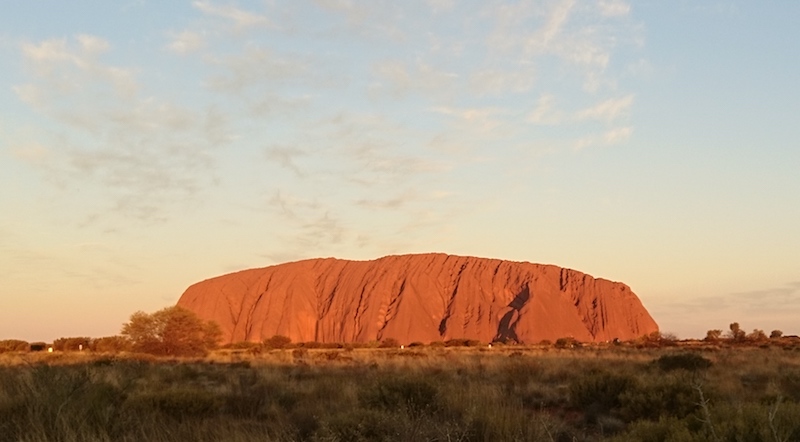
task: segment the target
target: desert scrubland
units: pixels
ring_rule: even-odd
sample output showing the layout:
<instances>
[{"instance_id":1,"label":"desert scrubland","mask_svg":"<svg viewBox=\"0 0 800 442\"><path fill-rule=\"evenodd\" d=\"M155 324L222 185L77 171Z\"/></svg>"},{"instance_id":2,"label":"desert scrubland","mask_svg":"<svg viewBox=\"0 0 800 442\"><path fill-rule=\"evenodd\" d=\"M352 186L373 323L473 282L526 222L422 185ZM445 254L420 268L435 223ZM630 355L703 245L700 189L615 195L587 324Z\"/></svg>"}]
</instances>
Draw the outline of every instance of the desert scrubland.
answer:
<instances>
[{"instance_id":1,"label":"desert scrubland","mask_svg":"<svg viewBox=\"0 0 800 442\"><path fill-rule=\"evenodd\" d=\"M782 338L756 345L682 343L659 346L612 344L558 348L552 345L445 346L441 343L402 348L269 348L261 344L230 346L196 358L169 358L130 353L70 352L8 352L0 355L0 440L19 441L170 441L175 440L230 441L371 441L375 440L428 441L602 441L800 441L800 346L792 339Z\"/></svg>"}]
</instances>

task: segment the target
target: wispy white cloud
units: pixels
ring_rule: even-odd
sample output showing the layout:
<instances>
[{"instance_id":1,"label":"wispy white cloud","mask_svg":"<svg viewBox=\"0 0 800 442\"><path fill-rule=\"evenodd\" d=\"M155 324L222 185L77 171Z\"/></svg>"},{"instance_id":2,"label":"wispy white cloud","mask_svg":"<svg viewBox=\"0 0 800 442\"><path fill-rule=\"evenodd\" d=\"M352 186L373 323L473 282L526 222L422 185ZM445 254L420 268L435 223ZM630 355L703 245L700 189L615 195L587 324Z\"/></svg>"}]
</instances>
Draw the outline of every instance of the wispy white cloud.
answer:
<instances>
[{"instance_id":1,"label":"wispy white cloud","mask_svg":"<svg viewBox=\"0 0 800 442\"><path fill-rule=\"evenodd\" d=\"M267 202L268 206L284 226L283 232L278 239L278 243L271 247L272 251L267 257L271 259L277 256L288 257L292 259L313 256L321 250L347 240L351 237L351 232L345 226L345 222L337 213L337 209L321 202L317 198L312 199L283 190L276 190Z\"/></svg>"},{"instance_id":2,"label":"wispy white cloud","mask_svg":"<svg viewBox=\"0 0 800 442\"><path fill-rule=\"evenodd\" d=\"M445 200L454 194L448 191L430 191L424 192L408 189L389 197L381 197L359 199L355 203L356 205L371 209L405 209L410 205L414 203L425 203Z\"/></svg>"},{"instance_id":3,"label":"wispy white cloud","mask_svg":"<svg viewBox=\"0 0 800 442\"><path fill-rule=\"evenodd\" d=\"M455 118L461 122L465 127L463 127L471 132L489 132L503 125L503 122L498 118L508 111L496 108L456 108L448 106L439 106L431 108L431 111L437 113Z\"/></svg>"},{"instance_id":4,"label":"wispy white cloud","mask_svg":"<svg viewBox=\"0 0 800 442\"><path fill-rule=\"evenodd\" d=\"M308 155L306 151L296 147L287 147L282 146L278 147L271 147L266 150L266 156L268 160L278 163L279 165L292 171L299 177L305 176L306 174L296 163L297 158L299 158Z\"/></svg>"},{"instance_id":5,"label":"wispy white cloud","mask_svg":"<svg viewBox=\"0 0 800 442\"><path fill-rule=\"evenodd\" d=\"M361 23L366 20L369 14L369 6L360 2L355 2L351 0L315 0L316 4L326 9L342 13L348 17L349 21L356 23Z\"/></svg>"},{"instance_id":6,"label":"wispy white cloud","mask_svg":"<svg viewBox=\"0 0 800 442\"><path fill-rule=\"evenodd\" d=\"M367 198L358 200L355 203L356 205L372 209L398 209L402 208L412 201L416 200L416 195L411 192L406 192L388 198L378 199Z\"/></svg>"},{"instance_id":7,"label":"wispy white cloud","mask_svg":"<svg viewBox=\"0 0 800 442\"><path fill-rule=\"evenodd\" d=\"M275 27L275 25L267 16L253 12L238 8L232 5L221 5L215 4L209 1L194 1L193 6L205 14L218 17L223 18L231 22L235 30L240 31L255 27Z\"/></svg>"},{"instance_id":8,"label":"wispy white cloud","mask_svg":"<svg viewBox=\"0 0 800 442\"><path fill-rule=\"evenodd\" d=\"M597 3L602 15L608 17L619 16L623 16L629 14L630 10L630 5L626 2L622 0L603 0Z\"/></svg>"},{"instance_id":9,"label":"wispy white cloud","mask_svg":"<svg viewBox=\"0 0 800 442\"><path fill-rule=\"evenodd\" d=\"M555 97L551 94L544 94L538 99L536 107L530 114L528 117L528 121L540 125L555 125L561 123L564 118L564 113L555 107Z\"/></svg>"},{"instance_id":10,"label":"wispy white cloud","mask_svg":"<svg viewBox=\"0 0 800 442\"><path fill-rule=\"evenodd\" d=\"M615 128L606 132L603 136L603 140L607 145L620 143L628 140L633 132L633 128L631 126Z\"/></svg>"},{"instance_id":11,"label":"wispy white cloud","mask_svg":"<svg viewBox=\"0 0 800 442\"><path fill-rule=\"evenodd\" d=\"M224 73L210 77L208 81L209 87L218 91L238 94L253 86L266 84L276 88L283 83L306 79L309 67L308 62L293 56L278 54L266 47L249 46L240 54L221 57L210 56L207 60L210 64L221 67Z\"/></svg>"},{"instance_id":12,"label":"wispy white cloud","mask_svg":"<svg viewBox=\"0 0 800 442\"><path fill-rule=\"evenodd\" d=\"M267 202L268 206L275 210L282 216L293 222L306 218L310 215L312 216L324 209L318 201L308 199L277 188Z\"/></svg>"},{"instance_id":13,"label":"wispy white cloud","mask_svg":"<svg viewBox=\"0 0 800 442\"><path fill-rule=\"evenodd\" d=\"M440 69L421 60L413 64L392 60L388 60L377 63L373 66L373 73L378 80L371 85L373 94L387 89L394 96L403 97L409 94L434 94L438 96L451 94L459 84L459 74Z\"/></svg>"},{"instance_id":14,"label":"wispy white cloud","mask_svg":"<svg viewBox=\"0 0 800 442\"><path fill-rule=\"evenodd\" d=\"M524 93L529 91L533 88L535 81L535 76L532 68L522 68L509 71L494 69L488 69L475 72L470 76L470 88L476 95L501 95L509 93Z\"/></svg>"},{"instance_id":15,"label":"wispy white cloud","mask_svg":"<svg viewBox=\"0 0 800 442\"><path fill-rule=\"evenodd\" d=\"M428 3L434 13L437 13L451 11L454 7L456 3L455 0L428 0Z\"/></svg>"},{"instance_id":16,"label":"wispy white cloud","mask_svg":"<svg viewBox=\"0 0 800 442\"><path fill-rule=\"evenodd\" d=\"M575 4L575 0L568 0L559 2L555 4L543 26L538 29L531 35L526 38L525 45L525 51L529 53L542 53L549 52L553 46L553 43L562 31L572 11Z\"/></svg>"},{"instance_id":17,"label":"wispy white cloud","mask_svg":"<svg viewBox=\"0 0 800 442\"><path fill-rule=\"evenodd\" d=\"M347 36L356 36L369 39L388 39L395 42L402 42L406 40L408 30L403 28L403 24L408 14L401 4L395 2L375 1L367 2L347 0L314 0L315 4L326 12L345 19L344 26L336 25L323 31L325 35L338 37Z\"/></svg>"},{"instance_id":18,"label":"wispy white cloud","mask_svg":"<svg viewBox=\"0 0 800 442\"><path fill-rule=\"evenodd\" d=\"M47 147L35 141L24 144L18 144L11 147L10 153L14 158L34 164L40 165L47 162L52 153Z\"/></svg>"},{"instance_id":19,"label":"wispy white cloud","mask_svg":"<svg viewBox=\"0 0 800 442\"><path fill-rule=\"evenodd\" d=\"M608 146L623 143L629 139L633 132L633 128L629 126L611 129L601 134L593 134L581 137L573 145L574 150L580 150L599 145L604 146Z\"/></svg>"},{"instance_id":20,"label":"wispy white cloud","mask_svg":"<svg viewBox=\"0 0 800 442\"><path fill-rule=\"evenodd\" d=\"M610 122L628 113L633 103L634 95L628 95L624 97L605 100L592 106L579 111L575 114L578 120L600 120Z\"/></svg>"},{"instance_id":21,"label":"wispy white cloud","mask_svg":"<svg viewBox=\"0 0 800 442\"><path fill-rule=\"evenodd\" d=\"M174 35L173 34L171 41L166 46L167 49L178 54L186 54L195 52L201 49L205 46L205 38L200 33L186 30Z\"/></svg>"},{"instance_id":22,"label":"wispy white cloud","mask_svg":"<svg viewBox=\"0 0 800 442\"><path fill-rule=\"evenodd\" d=\"M84 88L90 88L96 82L110 83L118 95L129 97L136 92L137 87L133 70L101 64L96 57L110 48L110 44L101 38L82 34L77 36L78 48L74 49L69 47L66 39L45 40L37 44L25 42L20 46L24 59L30 68L42 79L48 80L52 92L62 93ZM89 75L92 82L88 84L77 82L76 75ZM15 88L17 92L27 96L22 98L30 98L32 92L29 85L25 85L26 90Z\"/></svg>"},{"instance_id":23,"label":"wispy white cloud","mask_svg":"<svg viewBox=\"0 0 800 442\"><path fill-rule=\"evenodd\" d=\"M225 118L212 109L194 109L150 96L142 97L136 92L141 88L134 75L134 69L108 66L98 56L112 49L111 45L99 37L80 35L74 38L75 45L64 39L22 44L20 50L32 74L27 83L15 86L14 90L21 101L60 126L52 131L38 134L36 155L26 146L17 146L17 156L40 168L51 179L61 184L96 181L101 184L108 205L103 209L127 216L148 220L163 219L165 208L198 192L202 186L209 184L209 171L212 167L212 149L229 139Z\"/></svg>"},{"instance_id":24,"label":"wispy white cloud","mask_svg":"<svg viewBox=\"0 0 800 442\"><path fill-rule=\"evenodd\" d=\"M76 36L76 38L80 44L82 49L86 54L97 55L101 53L106 52L110 48L110 44L103 39L96 36L88 35L84 34L80 34Z\"/></svg>"}]
</instances>

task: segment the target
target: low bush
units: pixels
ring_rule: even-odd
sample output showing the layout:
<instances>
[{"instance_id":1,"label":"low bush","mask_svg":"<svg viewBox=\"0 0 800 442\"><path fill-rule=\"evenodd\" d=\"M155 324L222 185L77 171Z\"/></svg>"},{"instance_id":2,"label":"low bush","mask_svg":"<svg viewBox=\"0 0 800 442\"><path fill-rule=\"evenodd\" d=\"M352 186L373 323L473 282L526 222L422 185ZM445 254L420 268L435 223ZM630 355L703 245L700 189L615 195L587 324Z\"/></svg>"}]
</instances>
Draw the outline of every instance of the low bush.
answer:
<instances>
[{"instance_id":1,"label":"low bush","mask_svg":"<svg viewBox=\"0 0 800 442\"><path fill-rule=\"evenodd\" d=\"M7 340L0 340L0 353L13 352L25 352L30 351L30 344L25 341L13 339Z\"/></svg>"},{"instance_id":2,"label":"low bush","mask_svg":"<svg viewBox=\"0 0 800 442\"><path fill-rule=\"evenodd\" d=\"M648 377L637 382L630 388L619 394L620 414L628 422L643 420L655 421L667 417L684 418L697 411L699 402L698 394L692 386L691 380L684 377L670 376L660 376L656 377Z\"/></svg>"},{"instance_id":3,"label":"low bush","mask_svg":"<svg viewBox=\"0 0 800 442\"><path fill-rule=\"evenodd\" d=\"M555 348L570 348L579 347L582 345L575 338L569 337L563 337L557 339L555 343Z\"/></svg>"},{"instance_id":4,"label":"low bush","mask_svg":"<svg viewBox=\"0 0 800 442\"><path fill-rule=\"evenodd\" d=\"M107 337L102 337L91 341L89 348L93 351L103 353L114 353L127 352L132 350L132 344L130 340L122 336L111 336Z\"/></svg>"},{"instance_id":5,"label":"low bush","mask_svg":"<svg viewBox=\"0 0 800 442\"><path fill-rule=\"evenodd\" d=\"M449 347L476 347L481 345L481 342L477 340L467 339L451 339L444 342L444 346Z\"/></svg>"},{"instance_id":6,"label":"low bush","mask_svg":"<svg viewBox=\"0 0 800 442\"><path fill-rule=\"evenodd\" d=\"M33 342L31 343L30 344L30 351L35 352L48 350L48 344L44 342Z\"/></svg>"},{"instance_id":7,"label":"low bush","mask_svg":"<svg viewBox=\"0 0 800 442\"><path fill-rule=\"evenodd\" d=\"M220 414L224 404L223 397L215 393L194 388L175 388L170 389L138 393L130 396L126 402L126 413L134 412L140 414L156 413L165 415L175 419L198 418L205 418Z\"/></svg>"},{"instance_id":8,"label":"low bush","mask_svg":"<svg viewBox=\"0 0 800 442\"><path fill-rule=\"evenodd\" d=\"M403 411L412 416L419 416L423 414L430 414L436 412L438 408L437 397L437 389L432 383L425 379L385 377L379 380L370 388L362 392L360 398L363 403L369 407L375 407L389 411Z\"/></svg>"},{"instance_id":9,"label":"low bush","mask_svg":"<svg viewBox=\"0 0 800 442\"><path fill-rule=\"evenodd\" d=\"M613 409L619 408L621 404L621 396L634 387L635 380L632 376L605 371L593 371L572 380L569 385L569 393L570 403L574 408L595 413L608 413Z\"/></svg>"},{"instance_id":10,"label":"low bush","mask_svg":"<svg viewBox=\"0 0 800 442\"><path fill-rule=\"evenodd\" d=\"M669 354L661 356L655 361L656 365L663 371L683 370L692 371L704 370L709 368L713 365L710 360L696 353L686 352L688 353Z\"/></svg>"},{"instance_id":11,"label":"low bush","mask_svg":"<svg viewBox=\"0 0 800 442\"><path fill-rule=\"evenodd\" d=\"M392 338L387 338L380 342L379 348L399 348L400 344L396 339Z\"/></svg>"},{"instance_id":12,"label":"low bush","mask_svg":"<svg viewBox=\"0 0 800 442\"><path fill-rule=\"evenodd\" d=\"M287 348L291 344L291 340L289 337L281 335L275 335L270 338L264 340L263 343L264 347L271 349L280 349Z\"/></svg>"},{"instance_id":13,"label":"low bush","mask_svg":"<svg viewBox=\"0 0 800 442\"><path fill-rule=\"evenodd\" d=\"M71 337L67 338L61 338L57 339L53 342L53 346L54 350L59 351L78 351L89 350L90 346L91 338L87 337Z\"/></svg>"}]
</instances>

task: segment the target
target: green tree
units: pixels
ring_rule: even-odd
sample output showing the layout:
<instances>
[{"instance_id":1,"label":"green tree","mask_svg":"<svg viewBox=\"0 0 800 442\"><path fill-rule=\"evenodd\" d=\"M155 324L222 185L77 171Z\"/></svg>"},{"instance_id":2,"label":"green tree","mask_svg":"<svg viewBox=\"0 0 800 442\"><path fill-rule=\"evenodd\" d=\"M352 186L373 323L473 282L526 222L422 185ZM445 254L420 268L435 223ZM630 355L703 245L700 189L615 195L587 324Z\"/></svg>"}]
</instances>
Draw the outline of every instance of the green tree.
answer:
<instances>
[{"instance_id":1,"label":"green tree","mask_svg":"<svg viewBox=\"0 0 800 442\"><path fill-rule=\"evenodd\" d=\"M140 311L131 315L129 322L123 325L121 335L130 339L134 351L157 355L172 356L201 356L217 346L222 334L218 325L212 321L203 321L194 313L181 307L175 306L163 309L152 314L148 314Z\"/></svg>"},{"instance_id":2,"label":"green tree","mask_svg":"<svg viewBox=\"0 0 800 442\"><path fill-rule=\"evenodd\" d=\"M705 341L712 342L716 342L720 340L723 334L722 330L718 329L711 329L713 330L708 330L705 339Z\"/></svg>"},{"instance_id":3,"label":"green tree","mask_svg":"<svg viewBox=\"0 0 800 442\"><path fill-rule=\"evenodd\" d=\"M746 334L744 330L742 330L738 322L730 323L729 329L730 328L729 336L733 341L740 342L745 340Z\"/></svg>"},{"instance_id":4,"label":"green tree","mask_svg":"<svg viewBox=\"0 0 800 442\"><path fill-rule=\"evenodd\" d=\"M753 332L747 335L746 338L751 341L760 342L766 341L768 338L764 331L759 329L754 329Z\"/></svg>"}]
</instances>

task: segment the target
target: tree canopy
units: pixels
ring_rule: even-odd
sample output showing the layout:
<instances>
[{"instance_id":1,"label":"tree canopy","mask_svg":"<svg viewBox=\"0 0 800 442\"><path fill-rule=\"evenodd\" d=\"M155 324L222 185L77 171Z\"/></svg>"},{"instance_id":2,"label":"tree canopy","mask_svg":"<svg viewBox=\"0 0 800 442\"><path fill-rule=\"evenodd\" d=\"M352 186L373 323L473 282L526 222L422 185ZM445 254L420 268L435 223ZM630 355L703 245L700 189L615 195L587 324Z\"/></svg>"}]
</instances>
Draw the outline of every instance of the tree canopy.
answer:
<instances>
[{"instance_id":1,"label":"tree canopy","mask_svg":"<svg viewBox=\"0 0 800 442\"><path fill-rule=\"evenodd\" d=\"M151 314L139 311L131 315L129 322L124 323L121 334L131 340L134 351L158 355L173 356L198 356L205 355L210 350L216 347L221 337L221 331L215 322L202 320L194 313L182 307L175 306L163 309Z\"/></svg>"}]
</instances>

